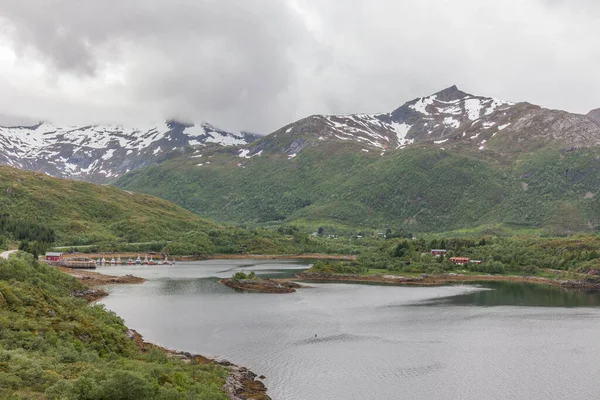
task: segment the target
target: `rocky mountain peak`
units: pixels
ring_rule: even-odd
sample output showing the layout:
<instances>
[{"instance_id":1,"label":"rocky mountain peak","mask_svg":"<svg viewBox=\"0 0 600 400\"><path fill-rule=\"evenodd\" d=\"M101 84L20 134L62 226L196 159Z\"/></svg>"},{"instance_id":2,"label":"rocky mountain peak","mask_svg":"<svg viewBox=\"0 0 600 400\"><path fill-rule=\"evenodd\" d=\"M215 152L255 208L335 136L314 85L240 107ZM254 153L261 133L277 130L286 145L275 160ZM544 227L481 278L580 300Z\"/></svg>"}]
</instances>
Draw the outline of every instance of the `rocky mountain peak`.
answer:
<instances>
[{"instance_id":1,"label":"rocky mountain peak","mask_svg":"<svg viewBox=\"0 0 600 400\"><path fill-rule=\"evenodd\" d=\"M590 111L587 115L588 117L596 122L600 123L600 108L596 109L594 109Z\"/></svg>"},{"instance_id":2,"label":"rocky mountain peak","mask_svg":"<svg viewBox=\"0 0 600 400\"><path fill-rule=\"evenodd\" d=\"M467 93L462 91L455 85L453 85L434 94L437 100L445 102L450 102L462 99L471 95Z\"/></svg>"}]
</instances>

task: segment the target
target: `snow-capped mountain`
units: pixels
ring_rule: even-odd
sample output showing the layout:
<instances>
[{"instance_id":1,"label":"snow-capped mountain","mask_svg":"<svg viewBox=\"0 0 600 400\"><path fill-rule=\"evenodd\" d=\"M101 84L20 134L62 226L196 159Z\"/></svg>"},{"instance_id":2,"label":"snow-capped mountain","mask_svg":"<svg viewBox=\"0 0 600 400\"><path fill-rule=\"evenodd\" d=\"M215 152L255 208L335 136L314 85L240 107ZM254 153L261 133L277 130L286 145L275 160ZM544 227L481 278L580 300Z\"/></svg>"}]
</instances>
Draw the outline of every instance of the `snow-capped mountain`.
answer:
<instances>
[{"instance_id":1,"label":"snow-capped mountain","mask_svg":"<svg viewBox=\"0 0 600 400\"><path fill-rule=\"evenodd\" d=\"M514 103L466 93L453 86L429 96L415 99L406 103L390 113L345 115L314 115L285 126L263 140L240 150L240 157L249 158L270 147L265 141L289 137L288 143L281 151L293 157L309 144L316 145L322 141L356 142L364 146L364 151L378 151L383 155L386 151L400 149L417 142L427 142L442 147L457 145L483 150L490 148L509 149L515 144L535 146L553 141L564 147L600 146L600 111L595 110L586 115L574 114L563 111L547 109L527 103Z\"/></svg>"},{"instance_id":2,"label":"snow-capped mountain","mask_svg":"<svg viewBox=\"0 0 600 400\"><path fill-rule=\"evenodd\" d=\"M495 125L506 127L490 122L512 107L514 103L467 94L453 86L431 96L415 99L389 113L377 114L337 115L315 115L288 125L275 132L274 135L298 134L316 136L318 140L358 141L368 149L377 149L381 151L403 148L417 141L443 142L477 124L481 124L482 129L488 129Z\"/></svg>"},{"instance_id":3,"label":"snow-capped mountain","mask_svg":"<svg viewBox=\"0 0 600 400\"><path fill-rule=\"evenodd\" d=\"M79 179L97 183L108 183L130 171L161 162L188 146L196 146L196 151L184 157L199 158L209 146L235 146L227 149L241 167L249 160L268 153L284 154L292 160L308 146L355 144L351 149L384 155L393 154L407 147L424 143L446 149L457 148L477 151L490 150L505 154L552 144L562 149L596 146L600 146L600 110L594 110L585 115L547 109L524 102L514 103L466 93L453 86L432 95L415 99L388 113L344 115L314 115L287 125L260 140L258 135L223 131L207 123L195 125L173 121L141 128L127 128L120 126L57 126L47 123L26 127L0 127L0 164L44 172L54 176ZM210 166L208 161L197 161L197 166Z\"/></svg>"},{"instance_id":4,"label":"snow-capped mountain","mask_svg":"<svg viewBox=\"0 0 600 400\"><path fill-rule=\"evenodd\" d=\"M0 127L0 163L23 169L35 170L55 176L79 179L97 183L103 183L111 181L127 172L153 164L165 158L168 154L189 146L221 145L221 146L244 145L258 139L258 135L241 132L228 132L218 129L207 123L197 125L180 123L175 121L166 122L142 128L130 128L119 126L98 125L92 126L58 126L48 123L42 123L34 126L14 127Z\"/></svg>"}]
</instances>

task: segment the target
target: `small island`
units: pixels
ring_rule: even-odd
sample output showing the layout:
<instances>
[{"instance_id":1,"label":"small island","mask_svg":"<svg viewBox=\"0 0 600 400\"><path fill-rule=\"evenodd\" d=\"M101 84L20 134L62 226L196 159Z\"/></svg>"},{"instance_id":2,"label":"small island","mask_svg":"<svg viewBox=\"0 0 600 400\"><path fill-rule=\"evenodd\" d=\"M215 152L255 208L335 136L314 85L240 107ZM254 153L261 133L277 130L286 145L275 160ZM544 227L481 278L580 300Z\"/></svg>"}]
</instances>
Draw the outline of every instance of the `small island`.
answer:
<instances>
[{"instance_id":1,"label":"small island","mask_svg":"<svg viewBox=\"0 0 600 400\"><path fill-rule=\"evenodd\" d=\"M275 293L279 294L286 293L291 293L295 292L297 288L301 288L303 285L290 281L264 278L260 278L256 276L255 272L251 272L247 274L243 272L236 272L232 278L223 279L219 282L233 289L246 292L271 293Z\"/></svg>"}]
</instances>

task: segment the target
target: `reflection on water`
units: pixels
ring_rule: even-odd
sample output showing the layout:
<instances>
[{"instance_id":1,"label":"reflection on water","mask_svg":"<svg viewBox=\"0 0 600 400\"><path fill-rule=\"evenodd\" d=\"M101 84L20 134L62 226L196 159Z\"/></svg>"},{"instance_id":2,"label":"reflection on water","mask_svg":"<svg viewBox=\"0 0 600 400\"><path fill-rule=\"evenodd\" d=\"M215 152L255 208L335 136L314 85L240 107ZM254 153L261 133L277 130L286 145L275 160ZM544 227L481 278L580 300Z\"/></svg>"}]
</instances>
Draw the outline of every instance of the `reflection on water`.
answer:
<instances>
[{"instance_id":1,"label":"reflection on water","mask_svg":"<svg viewBox=\"0 0 600 400\"><path fill-rule=\"evenodd\" d=\"M488 282L476 285L487 290L477 291L439 299L434 299L421 303L426 305L443 304L449 305L502 306L556 307L594 307L600 305L600 292L596 291L579 289L568 289L550 285L542 285L530 283L500 282Z\"/></svg>"},{"instance_id":2,"label":"reflection on water","mask_svg":"<svg viewBox=\"0 0 600 400\"><path fill-rule=\"evenodd\" d=\"M596 399L600 390L599 340L600 314L598 294L530 284L496 282L482 284L433 287L415 287L320 283L311 283L309 288L285 295L234 292L217 281L241 270L264 276L290 276L303 267L302 262L271 260L212 260L168 266L105 267L97 271L112 274L132 274L149 279L141 285L118 285L109 288L110 295L102 301L149 340L167 347L231 360L266 376L270 395L274 400L357 399Z\"/></svg>"}]
</instances>

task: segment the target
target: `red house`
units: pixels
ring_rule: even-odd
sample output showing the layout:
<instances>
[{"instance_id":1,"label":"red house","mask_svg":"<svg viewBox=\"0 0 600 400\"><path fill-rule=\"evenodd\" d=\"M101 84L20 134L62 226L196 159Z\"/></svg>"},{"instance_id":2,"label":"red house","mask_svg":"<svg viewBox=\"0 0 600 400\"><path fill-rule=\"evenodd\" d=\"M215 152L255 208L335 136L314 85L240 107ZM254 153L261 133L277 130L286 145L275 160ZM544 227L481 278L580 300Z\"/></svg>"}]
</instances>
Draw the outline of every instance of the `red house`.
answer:
<instances>
[{"instance_id":1,"label":"red house","mask_svg":"<svg viewBox=\"0 0 600 400\"><path fill-rule=\"evenodd\" d=\"M63 254L64 253L56 252L47 252L45 255L45 260L48 261L56 261L60 260Z\"/></svg>"},{"instance_id":2,"label":"red house","mask_svg":"<svg viewBox=\"0 0 600 400\"><path fill-rule=\"evenodd\" d=\"M464 257L451 257L450 260L450 262L458 265L462 265L466 264L470 262L470 258Z\"/></svg>"},{"instance_id":3,"label":"red house","mask_svg":"<svg viewBox=\"0 0 600 400\"><path fill-rule=\"evenodd\" d=\"M438 257L447 253L447 250L443 249L433 249L432 248L431 253L434 257Z\"/></svg>"}]
</instances>

